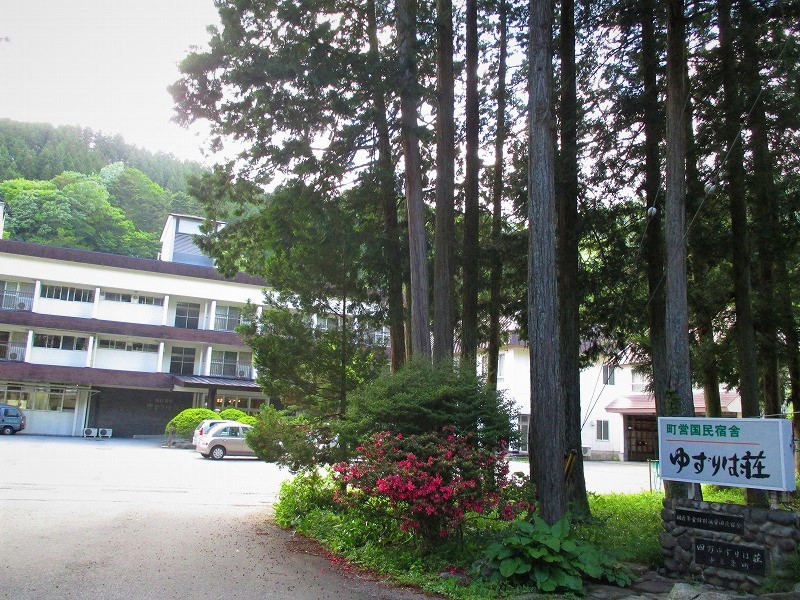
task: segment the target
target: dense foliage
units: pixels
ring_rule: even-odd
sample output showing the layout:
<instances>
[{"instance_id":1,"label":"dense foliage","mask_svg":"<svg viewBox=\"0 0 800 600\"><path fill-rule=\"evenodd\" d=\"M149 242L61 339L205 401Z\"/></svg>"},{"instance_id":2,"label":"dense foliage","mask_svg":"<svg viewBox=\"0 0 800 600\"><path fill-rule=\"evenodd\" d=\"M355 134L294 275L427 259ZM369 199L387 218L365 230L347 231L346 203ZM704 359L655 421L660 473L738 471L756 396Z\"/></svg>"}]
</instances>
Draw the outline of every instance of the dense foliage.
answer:
<instances>
[{"instance_id":1,"label":"dense foliage","mask_svg":"<svg viewBox=\"0 0 800 600\"><path fill-rule=\"evenodd\" d=\"M257 422L257 418L238 409L232 408L222 410L218 414L219 418L222 419L235 421L254 426Z\"/></svg>"},{"instance_id":2,"label":"dense foliage","mask_svg":"<svg viewBox=\"0 0 800 600\"><path fill-rule=\"evenodd\" d=\"M219 414L212 410L205 408L191 408L183 410L179 413L168 422L165 428L165 434L173 434L186 439L191 439L196 428L203 420L210 419L219 419Z\"/></svg>"},{"instance_id":3,"label":"dense foliage","mask_svg":"<svg viewBox=\"0 0 800 600\"><path fill-rule=\"evenodd\" d=\"M277 409L271 406L263 407L256 419L253 430L249 432L247 438L248 444L259 458L267 462L272 462L284 467L295 473L302 470L314 471L318 466L331 464L342 457L342 449L335 444L335 439L328 423L321 419L313 419L291 411Z\"/></svg>"},{"instance_id":4,"label":"dense foliage","mask_svg":"<svg viewBox=\"0 0 800 600\"><path fill-rule=\"evenodd\" d=\"M390 511L401 524L401 530L411 530L431 545L438 539L461 533L464 521L468 513L489 513L498 507L503 489L508 483L508 464L505 459L505 453L478 447L470 436L454 434L453 428L446 428L439 432L405 436L388 432L378 433L357 448L358 460L337 464L333 469L340 481L360 493L340 495L339 499L345 503L368 502L372 499L385 500ZM514 515L514 508L510 507L501 514ZM529 510L526 503L520 510Z\"/></svg>"},{"instance_id":5,"label":"dense foliage","mask_svg":"<svg viewBox=\"0 0 800 600\"><path fill-rule=\"evenodd\" d=\"M536 590L533 583L521 585L514 578L492 583L484 578L487 548L511 536L510 523L499 520L496 513L486 514L471 513L464 523L461 536L440 538L434 547L426 547L412 530L402 531L400 520L391 516L387 502L376 497L367 502L346 505L335 500L341 489L339 482L319 472L304 472L282 485L275 513L277 523L318 540L341 557L357 566L389 575L397 582L413 585L449 598L496 599L522 596ZM568 536L577 543L590 541L608 568L619 560L646 565L652 556L660 563L660 545L652 531L660 528L659 508L662 495L652 494L590 496L592 513L601 517L584 522ZM610 536L618 527L623 533L618 536ZM548 557L556 553L548 549Z\"/></svg>"},{"instance_id":6,"label":"dense foliage","mask_svg":"<svg viewBox=\"0 0 800 600\"><path fill-rule=\"evenodd\" d=\"M346 439L356 442L372 434L387 431L409 435L440 432L444 427L452 427L457 435L470 434L475 444L482 448L496 450L512 445L516 440L515 424L517 420L512 403L501 394L485 386L472 370L451 362L434 364L423 360L413 360L393 374L387 373L361 388L350 397L347 418L340 428Z\"/></svg>"},{"instance_id":7,"label":"dense foliage","mask_svg":"<svg viewBox=\"0 0 800 600\"><path fill-rule=\"evenodd\" d=\"M13 179L48 180L66 171L71 171L87 174L97 173L107 165L120 162L130 168L139 170L158 186L175 193L186 191L186 179L189 174L198 174L203 170L199 164L180 160L170 155L152 152L129 144L119 135L109 135L74 126L55 126L45 123L24 123L0 118L0 181Z\"/></svg>"},{"instance_id":8,"label":"dense foliage","mask_svg":"<svg viewBox=\"0 0 800 600\"><path fill-rule=\"evenodd\" d=\"M39 124L25 124L0 119L0 201L7 203L6 236L15 240L151 258L155 258L160 247L159 238L168 212L200 214L200 205L185 192L187 175L200 172L199 165L181 162L169 156L153 154L126 144L121 138L109 138L88 130Z\"/></svg>"}]
</instances>

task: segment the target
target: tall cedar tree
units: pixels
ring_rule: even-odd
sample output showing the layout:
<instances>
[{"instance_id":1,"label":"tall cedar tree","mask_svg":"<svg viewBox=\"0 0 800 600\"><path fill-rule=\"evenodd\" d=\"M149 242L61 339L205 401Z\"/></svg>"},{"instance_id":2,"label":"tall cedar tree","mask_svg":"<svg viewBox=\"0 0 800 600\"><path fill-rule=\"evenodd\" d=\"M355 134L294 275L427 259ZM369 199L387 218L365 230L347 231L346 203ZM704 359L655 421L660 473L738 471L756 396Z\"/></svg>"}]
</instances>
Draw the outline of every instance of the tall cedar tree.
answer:
<instances>
[{"instance_id":1,"label":"tall cedar tree","mask_svg":"<svg viewBox=\"0 0 800 600\"><path fill-rule=\"evenodd\" d=\"M376 132L378 163L376 171L383 211L385 242L385 251L388 304L388 320L390 329L391 351L391 367L393 372L398 370L405 362L405 319L402 294L403 274L399 236L398 213L391 140L387 115L387 106L384 80L380 67L380 51L375 0L367 0L366 4L372 96L375 114L374 119Z\"/></svg>"},{"instance_id":2,"label":"tall cedar tree","mask_svg":"<svg viewBox=\"0 0 800 600\"><path fill-rule=\"evenodd\" d=\"M436 193L435 254L433 292L434 309L433 328L433 359L438 362L452 359L454 350L453 315L453 268L454 204L455 200L454 181L455 141L453 45L454 41L452 0L436 0L437 62L436 93L438 105L436 116Z\"/></svg>"},{"instance_id":3,"label":"tall cedar tree","mask_svg":"<svg viewBox=\"0 0 800 600\"><path fill-rule=\"evenodd\" d=\"M500 0L498 8L499 48L496 95L496 104L495 160L492 176L492 215L491 238L489 246L490 277L489 300L489 326L487 356L487 385L492 389L497 390L498 367L501 337L500 319L501 315L503 263L501 249L503 216L502 211L504 192L504 149L507 135L506 116L507 89L506 80L508 45L508 0Z\"/></svg>"},{"instance_id":4,"label":"tall cedar tree","mask_svg":"<svg viewBox=\"0 0 800 600\"><path fill-rule=\"evenodd\" d=\"M578 165L577 130L578 119L576 63L575 58L575 9L573 0L562 0L560 48L561 77L560 134L561 148L559 165L558 222L557 236L559 313L561 332L561 373L565 399L565 442L564 455L571 455L570 468L566 481L570 510L576 514L588 515L589 511L581 448L581 408L580 385L579 276Z\"/></svg>"},{"instance_id":5,"label":"tall cedar tree","mask_svg":"<svg viewBox=\"0 0 800 600\"><path fill-rule=\"evenodd\" d=\"M685 8L682 0L667 0L667 109L666 132L667 137L666 170L666 350L668 373L668 414L683 416L694 416L694 410L689 359L689 343L685 238L686 162L686 78ZM689 495L687 485L674 483L667 486L667 493L671 498Z\"/></svg>"},{"instance_id":6,"label":"tall cedar tree","mask_svg":"<svg viewBox=\"0 0 800 600\"><path fill-rule=\"evenodd\" d=\"M561 350L560 342L556 277L555 204L555 148L552 70L553 7L549 0L530 0L529 88L530 108L528 206L529 232L528 318L529 322L531 399L529 451L530 473L541 503L541 516L549 524L556 522L566 513L566 500L564 477L564 407L559 355Z\"/></svg>"},{"instance_id":7,"label":"tall cedar tree","mask_svg":"<svg viewBox=\"0 0 800 600\"><path fill-rule=\"evenodd\" d=\"M415 357L431 357L429 314L429 285L425 210L422 185L422 168L419 141L417 104L419 96L416 59L416 0L398 0L396 4L397 36L401 76L400 89L401 111L401 133L403 145L405 172L405 193L408 217L411 283L411 342L412 352Z\"/></svg>"},{"instance_id":8,"label":"tall cedar tree","mask_svg":"<svg viewBox=\"0 0 800 600\"><path fill-rule=\"evenodd\" d=\"M479 139L480 117L479 113L478 72L479 53L478 42L478 9L477 0L466 0L466 101L465 105L466 137L466 156L464 194L465 199L464 214L464 233L462 282L463 286L461 352L463 363L474 370L476 363L478 340L478 295L480 279L479 260L480 256L479 239L479 180L480 172Z\"/></svg>"}]
</instances>

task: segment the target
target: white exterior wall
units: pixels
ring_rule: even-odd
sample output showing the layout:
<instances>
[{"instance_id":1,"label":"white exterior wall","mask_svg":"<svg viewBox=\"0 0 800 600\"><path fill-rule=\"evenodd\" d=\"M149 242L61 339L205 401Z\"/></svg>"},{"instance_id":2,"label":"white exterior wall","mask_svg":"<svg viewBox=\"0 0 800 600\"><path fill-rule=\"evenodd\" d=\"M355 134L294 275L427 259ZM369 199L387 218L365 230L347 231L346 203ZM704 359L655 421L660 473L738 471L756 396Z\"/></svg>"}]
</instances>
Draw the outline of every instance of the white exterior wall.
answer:
<instances>
[{"instance_id":1,"label":"white exterior wall","mask_svg":"<svg viewBox=\"0 0 800 600\"><path fill-rule=\"evenodd\" d=\"M167 324L174 322L175 304L179 301L190 301L201 304L201 321L203 314L203 304L215 299L219 304L244 305L249 301L257 305L263 302L263 293L257 286L242 284L230 281L219 281L148 272L106 267L95 265L65 262L8 254L3 256L3 274L6 279L30 282L38 280L76 287L116 291L162 297L170 295L171 320ZM92 317L94 304L89 303L65 301L38 297L35 312L65 316ZM101 301L102 308L111 320L128 322L128 311L115 311L103 305L123 305L127 303ZM136 308L162 308L136 305ZM159 318L152 323L161 324L159 309Z\"/></svg>"},{"instance_id":2,"label":"white exterior wall","mask_svg":"<svg viewBox=\"0 0 800 600\"><path fill-rule=\"evenodd\" d=\"M52 348L32 347L29 356L26 361L31 363L49 365L75 367L86 367L87 359L88 354L86 350L65 350Z\"/></svg>"},{"instance_id":3,"label":"white exterior wall","mask_svg":"<svg viewBox=\"0 0 800 600\"><path fill-rule=\"evenodd\" d=\"M521 347L508 347L501 350L500 355L503 356L502 372L498 374L498 390L503 392L506 397L512 399L518 411L523 414L530 414L530 385L529 352L527 348Z\"/></svg>"},{"instance_id":4,"label":"white exterior wall","mask_svg":"<svg viewBox=\"0 0 800 600\"><path fill-rule=\"evenodd\" d=\"M174 250L176 220L175 216L170 214L167 218L164 229L160 238L161 244L161 251L159 255L160 260L169 262L172 261Z\"/></svg>"},{"instance_id":5,"label":"white exterior wall","mask_svg":"<svg viewBox=\"0 0 800 600\"><path fill-rule=\"evenodd\" d=\"M106 369L144 372L151 373L158 372L158 352L147 352L131 351L103 348L98 348L95 355L93 367L97 368Z\"/></svg>"},{"instance_id":6,"label":"white exterior wall","mask_svg":"<svg viewBox=\"0 0 800 600\"><path fill-rule=\"evenodd\" d=\"M37 303L35 312L52 315L76 317L89 318L93 317L94 303L60 300L56 299L39 297Z\"/></svg>"},{"instance_id":7,"label":"white exterior wall","mask_svg":"<svg viewBox=\"0 0 800 600\"><path fill-rule=\"evenodd\" d=\"M622 460L624 435L622 414L605 412L605 407L619 396L632 393L632 368L629 364L620 366L615 369L615 380L613 385L603 385L602 363L582 370L580 375L581 399L582 445L590 448L598 458ZM511 346L501 350L503 361L502 377L498 376L498 387L508 398L512 399L518 411L522 414L530 414L530 378L529 351L527 347ZM597 420L607 421L609 425L609 437L607 441L597 439Z\"/></svg>"},{"instance_id":8,"label":"white exterior wall","mask_svg":"<svg viewBox=\"0 0 800 600\"><path fill-rule=\"evenodd\" d=\"M614 384L603 384L603 368L602 363L583 369L580 376L581 398L582 445L588 447L602 458L609 458L622 459L624 437L623 418L621 414L606 412L605 407L619 396L631 393L631 380L632 368L628 365L622 365L614 369ZM609 422L609 439L605 441L597 439L598 433L597 420Z\"/></svg>"},{"instance_id":9,"label":"white exterior wall","mask_svg":"<svg viewBox=\"0 0 800 600\"><path fill-rule=\"evenodd\" d=\"M23 434L39 434L69 436L81 436L88 408L88 394L87 390L80 390L78 396L78 400L74 411L52 411L25 409L26 427Z\"/></svg>"},{"instance_id":10,"label":"white exterior wall","mask_svg":"<svg viewBox=\"0 0 800 600\"><path fill-rule=\"evenodd\" d=\"M110 301L100 298L97 315L97 319L139 324L160 325L162 320L163 306L143 305L136 303ZM109 290L104 291L114 291L120 293L131 293L127 291Z\"/></svg>"}]
</instances>

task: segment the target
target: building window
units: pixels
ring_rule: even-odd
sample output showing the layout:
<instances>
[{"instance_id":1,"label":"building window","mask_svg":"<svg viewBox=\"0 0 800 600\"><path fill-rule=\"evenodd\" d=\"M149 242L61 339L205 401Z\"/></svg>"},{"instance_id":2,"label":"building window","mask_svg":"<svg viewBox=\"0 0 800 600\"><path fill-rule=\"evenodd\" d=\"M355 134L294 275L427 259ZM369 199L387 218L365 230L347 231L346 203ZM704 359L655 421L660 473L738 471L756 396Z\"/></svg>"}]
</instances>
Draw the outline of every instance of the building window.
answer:
<instances>
[{"instance_id":1,"label":"building window","mask_svg":"<svg viewBox=\"0 0 800 600\"><path fill-rule=\"evenodd\" d=\"M121 302L125 302L130 303L132 300L132 295L113 292L105 292L104 295L105 300L110 301Z\"/></svg>"},{"instance_id":2,"label":"building window","mask_svg":"<svg viewBox=\"0 0 800 600\"><path fill-rule=\"evenodd\" d=\"M163 298L156 297L150 296L139 296L138 300L138 304L143 305L159 306L163 306Z\"/></svg>"},{"instance_id":3,"label":"building window","mask_svg":"<svg viewBox=\"0 0 800 600\"><path fill-rule=\"evenodd\" d=\"M157 353L159 349L159 344L148 344L136 342L128 342L120 340L107 340L103 339L98 341L98 348L103 349L107 349L127 351L142 352Z\"/></svg>"},{"instance_id":4,"label":"building window","mask_svg":"<svg viewBox=\"0 0 800 600\"><path fill-rule=\"evenodd\" d=\"M199 329L199 317L200 305L186 302L178 302L176 306L175 327L189 329Z\"/></svg>"},{"instance_id":5,"label":"building window","mask_svg":"<svg viewBox=\"0 0 800 600\"><path fill-rule=\"evenodd\" d=\"M505 366L506 354L502 353L498 355L497 372L497 377L498 381L503 380L505 375Z\"/></svg>"},{"instance_id":6,"label":"building window","mask_svg":"<svg viewBox=\"0 0 800 600\"><path fill-rule=\"evenodd\" d=\"M633 370L632 375L631 392L645 392L649 383L649 379L646 373L634 371Z\"/></svg>"},{"instance_id":7,"label":"building window","mask_svg":"<svg viewBox=\"0 0 800 600\"><path fill-rule=\"evenodd\" d=\"M528 451L528 444L529 428L530 416L526 414L520 414L518 418L519 434L519 441L518 446L520 452L527 453Z\"/></svg>"},{"instance_id":8,"label":"building window","mask_svg":"<svg viewBox=\"0 0 800 600\"><path fill-rule=\"evenodd\" d=\"M376 346L387 347L390 345L390 329L387 327L383 327L373 332L373 342Z\"/></svg>"},{"instance_id":9,"label":"building window","mask_svg":"<svg viewBox=\"0 0 800 600\"><path fill-rule=\"evenodd\" d=\"M94 302L94 289L83 289L64 286L46 285L42 285L40 295L41 297L46 298L70 301L90 303Z\"/></svg>"},{"instance_id":10,"label":"building window","mask_svg":"<svg viewBox=\"0 0 800 600\"><path fill-rule=\"evenodd\" d=\"M599 441L609 441L609 421L605 420L596 420L596 439Z\"/></svg>"},{"instance_id":11,"label":"building window","mask_svg":"<svg viewBox=\"0 0 800 600\"><path fill-rule=\"evenodd\" d=\"M324 316L322 317L317 317L316 323L316 327L318 330L325 331L338 330L338 319L335 317Z\"/></svg>"},{"instance_id":12,"label":"building window","mask_svg":"<svg viewBox=\"0 0 800 600\"><path fill-rule=\"evenodd\" d=\"M189 375L194 374L195 348L184 348L176 347L172 349L170 365L170 373L174 374Z\"/></svg>"},{"instance_id":13,"label":"building window","mask_svg":"<svg viewBox=\"0 0 800 600\"><path fill-rule=\"evenodd\" d=\"M614 365L603 365L603 381L604 385L615 385L615 373L616 369Z\"/></svg>"},{"instance_id":14,"label":"building window","mask_svg":"<svg viewBox=\"0 0 800 600\"><path fill-rule=\"evenodd\" d=\"M235 408L243 411L249 414L256 414L260 411L262 406L270 406L270 400L259 397L238 396L218 395L216 399L215 409L222 410L229 408ZM205 407L204 401L200 401L196 406Z\"/></svg>"},{"instance_id":15,"label":"building window","mask_svg":"<svg viewBox=\"0 0 800 600\"><path fill-rule=\"evenodd\" d=\"M54 335L38 334L34 334L33 346L37 347L67 350L77 350L81 351L86 350L87 342L87 338L82 337Z\"/></svg>"},{"instance_id":16,"label":"building window","mask_svg":"<svg viewBox=\"0 0 800 600\"><path fill-rule=\"evenodd\" d=\"M241 324L241 309L233 306L222 306L218 305L216 308L215 329L222 331L234 331L237 326Z\"/></svg>"},{"instance_id":17,"label":"building window","mask_svg":"<svg viewBox=\"0 0 800 600\"><path fill-rule=\"evenodd\" d=\"M25 387L8 385L4 388L0 386L0 403L6 403L26 410L53 411L61 412L74 411L78 401L78 388L36 387Z\"/></svg>"}]
</instances>

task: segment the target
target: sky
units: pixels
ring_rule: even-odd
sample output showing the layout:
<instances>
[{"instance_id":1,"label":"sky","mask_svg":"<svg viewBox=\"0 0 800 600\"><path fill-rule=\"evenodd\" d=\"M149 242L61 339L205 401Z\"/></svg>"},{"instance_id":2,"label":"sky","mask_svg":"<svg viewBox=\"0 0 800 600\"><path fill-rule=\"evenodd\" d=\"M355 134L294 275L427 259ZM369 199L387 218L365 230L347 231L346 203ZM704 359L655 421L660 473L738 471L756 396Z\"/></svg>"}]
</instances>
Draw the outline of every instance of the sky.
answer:
<instances>
[{"instance_id":1,"label":"sky","mask_svg":"<svg viewBox=\"0 0 800 600\"><path fill-rule=\"evenodd\" d=\"M204 47L209 37L205 27L218 21L212 0L0 0L0 118L29 122L45 122L57 125L79 125L110 135L121 134L127 142L150 150L170 153L181 159L197 160L206 163L201 151L206 130L203 126L187 130L170 121L173 114L173 101L166 88L179 78L178 64L193 46Z\"/></svg>"}]
</instances>

